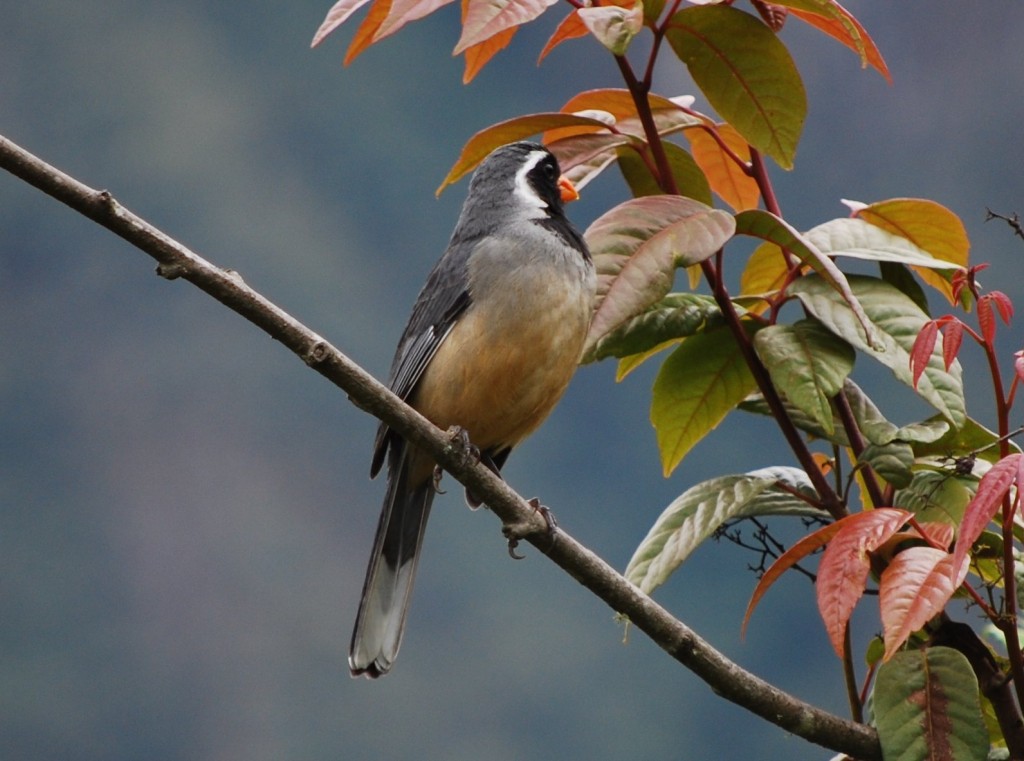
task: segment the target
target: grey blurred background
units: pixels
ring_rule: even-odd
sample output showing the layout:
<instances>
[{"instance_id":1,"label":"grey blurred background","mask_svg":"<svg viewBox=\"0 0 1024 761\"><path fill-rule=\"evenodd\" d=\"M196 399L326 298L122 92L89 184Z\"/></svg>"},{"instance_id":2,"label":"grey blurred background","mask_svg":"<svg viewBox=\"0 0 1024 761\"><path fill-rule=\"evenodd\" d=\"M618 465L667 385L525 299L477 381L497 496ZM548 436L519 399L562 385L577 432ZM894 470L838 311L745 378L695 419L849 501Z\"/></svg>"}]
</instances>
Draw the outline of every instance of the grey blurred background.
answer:
<instances>
[{"instance_id":1,"label":"grey blurred background","mask_svg":"<svg viewBox=\"0 0 1024 761\"><path fill-rule=\"evenodd\" d=\"M384 484L366 478L375 422L279 346L186 283L161 281L148 257L7 174L0 193L0 758L25 760L234 759L818 759L830 756L726 703L633 631L626 642L610 611L531 550L522 562L509 561L494 516L466 511L455 487L436 504L403 653L392 675L375 683L349 679L344 658ZM423 277L444 247L465 191L464 182L436 200L433 192L472 132L515 114L555 109L580 89L619 84L611 59L590 39L564 45L537 70L535 58L564 8L523 30L468 88L461 85L462 62L448 55L458 36L456 5L370 49L347 70L340 63L356 22L311 52L308 44L330 0L252 4L123 0L77 3L40 0L6 6L0 26L0 132L94 187L110 189L124 204L216 263L237 269L248 282L381 377ZM783 32L809 89L810 112L794 173L772 170L785 213L800 228L846 213L838 200L922 196L945 203L965 219L977 260L994 263L983 279L1021 301L1024 251L1003 224L983 224L984 210L1024 211L1021 159L1023 11L1009 0L970 5L909 0L896 4L850 2L891 64L893 86L831 40L794 22ZM662 478L647 410L655 362L616 386L612 364L584 368L549 423L512 457L505 476L523 494L541 496L568 530L620 569L664 505L697 480L773 464L794 464L780 437L763 421L736 416L696 448L671 479ZM742 642L739 623L755 579L745 566L755 559L731 546L708 544L656 597L738 662L804 698L845 713L839 665L828 646L806 581L787 577L764 600ZM625 195L622 181L609 171L570 210L581 228ZM695 92L679 66L661 69L655 89L666 96ZM893 416L918 414L882 374L877 401L894 392ZM858 615L860 643L878 627L871 600ZM969 390L985 395L984 377L968 367ZM984 399L970 409L985 421L991 405ZM1004 330L1006 354L1020 343Z\"/></svg>"}]
</instances>

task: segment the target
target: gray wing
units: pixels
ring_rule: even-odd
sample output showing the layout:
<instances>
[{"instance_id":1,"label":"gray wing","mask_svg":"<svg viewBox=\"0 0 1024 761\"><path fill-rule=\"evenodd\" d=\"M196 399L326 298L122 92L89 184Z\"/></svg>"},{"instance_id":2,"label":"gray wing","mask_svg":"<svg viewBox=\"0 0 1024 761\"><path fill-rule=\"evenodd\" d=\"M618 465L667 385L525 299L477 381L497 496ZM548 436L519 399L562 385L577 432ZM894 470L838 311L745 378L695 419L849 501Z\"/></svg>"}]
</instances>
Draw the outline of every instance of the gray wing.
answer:
<instances>
[{"instance_id":1,"label":"gray wing","mask_svg":"<svg viewBox=\"0 0 1024 761\"><path fill-rule=\"evenodd\" d=\"M432 270L414 305L410 318L397 347L388 379L388 387L403 400L408 400L423 372L461 314L469 307L471 300L468 288L467 262L474 246L471 242L453 240L448 249ZM371 468L371 478L378 473L384 461L388 447L396 444L398 438L385 423L381 423L377 431Z\"/></svg>"}]
</instances>

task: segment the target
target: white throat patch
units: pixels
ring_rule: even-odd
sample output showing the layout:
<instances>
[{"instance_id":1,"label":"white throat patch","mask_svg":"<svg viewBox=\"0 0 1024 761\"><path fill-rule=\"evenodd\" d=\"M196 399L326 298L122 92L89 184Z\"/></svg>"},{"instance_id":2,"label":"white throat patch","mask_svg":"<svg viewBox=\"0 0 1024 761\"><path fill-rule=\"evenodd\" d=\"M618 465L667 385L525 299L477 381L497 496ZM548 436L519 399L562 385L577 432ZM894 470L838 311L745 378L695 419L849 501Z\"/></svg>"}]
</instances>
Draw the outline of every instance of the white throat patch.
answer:
<instances>
[{"instance_id":1,"label":"white throat patch","mask_svg":"<svg viewBox=\"0 0 1024 761\"><path fill-rule=\"evenodd\" d=\"M515 178L514 195L518 197L529 210L535 210L540 213L535 216L543 216L548 204L540 198L528 181L527 176L547 154L542 151L533 151L527 157L524 163L517 172Z\"/></svg>"}]
</instances>

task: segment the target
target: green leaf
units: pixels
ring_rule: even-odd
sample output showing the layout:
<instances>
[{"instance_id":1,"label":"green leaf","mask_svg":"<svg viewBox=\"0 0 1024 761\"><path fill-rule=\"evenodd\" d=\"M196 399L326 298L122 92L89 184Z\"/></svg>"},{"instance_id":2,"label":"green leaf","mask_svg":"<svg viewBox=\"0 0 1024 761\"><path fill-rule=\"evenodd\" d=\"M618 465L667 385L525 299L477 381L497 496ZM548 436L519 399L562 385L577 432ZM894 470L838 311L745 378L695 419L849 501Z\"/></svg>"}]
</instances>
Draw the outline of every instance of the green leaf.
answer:
<instances>
[{"instance_id":1,"label":"green leaf","mask_svg":"<svg viewBox=\"0 0 1024 761\"><path fill-rule=\"evenodd\" d=\"M684 197L661 195L629 200L607 212L592 223L585 234L598 274L598 299L586 346L586 352L609 332L658 301L671 290L676 268L697 263L713 255L732 235L734 224L732 215Z\"/></svg>"},{"instance_id":2,"label":"green leaf","mask_svg":"<svg viewBox=\"0 0 1024 761\"><path fill-rule=\"evenodd\" d=\"M892 441L886 444L868 444L861 453L859 460L868 464L883 478L889 483L898 488L905 487L911 483L912 476L911 468L914 463L914 453L909 443L898 441Z\"/></svg>"},{"instance_id":3,"label":"green leaf","mask_svg":"<svg viewBox=\"0 0 1024 761\"><path fill-rule=\"evenodd\" d=\"M586 363L612 357L620 358L646 352L668 341L691 336L699 332L719 326L723 323L721 312L714 299L706 295L690 293L672 293L638 315L626 321L600 339L580 361Z\"/></svg>"},{"instance_id":4,"label":"green leaf","mask_svg":"<svg viewBox=\"0 0 1024 761\"><path fill-rule=\"evenodd\" d=\"M643 27L643 6L639 4L630 8L615 6L585 6L579 9L578 14L581 20L595 38L613 55L620 56L625 54L632 40Z\"/></svg>"},{"instance_id":5,"label":"green leaf","mask_svg":"<svg viewBox=\"0 0 1024 761\"><path fill-rule=\"evenodd\" d=\"M894 502L912 511L919 522L935 522L959 526L967 506L976 491L977 479L973 477L962 477L953 475L951 471L920 470L914 473L910 483L896 492Z\"/></svg>"},{"instance_id":6,"label":"green leaf","mask_svg":"<svg viewBox=\"0 0 1024 761\"><path fill-rule=\"evenodd\" d=\"M919 457L939 457L962 456L975 454L981 459L994 463L1000 459L1000 451L998 445L999 435L972 419L968 417L963 425L956 429L951 429L944 435L930 442L924 441L915 446L915 454ZM1011 439L1008 443L1011 450L1018 453L1022 451L1019 445Z\"/></svg>"},{"instance_id":7,"label":"green leaf","mask_svg":"<svg viewBox=\"0 0 1024 761\"><path fill-rule=\"evenodd\" d=\"M850 345L813 320L803 320L791 325L773 325L760 330L755 337L754 347L779 390L796 406L812 417L830 434L834 432L833 414L830 399L841 390L845 379L853 369L855 353Z\"/></svg>"},{"instance_id":8,"label":"green leaf","mask_svg":"<svg viewBox=\"0 0 1024 761\"><path fill-rule=\"evenodd\" d=\"M686 64L693 78L715 110L739 131L752 146L775 159L784 168L791 169L807 110L806 97L802 81L789 53L773 32L752 15L724 5L706 5L686 8L673 15L666 30L666 37L677 56Z\"/></svg>"},{"instance_id":9,"label":"green leaf","mask_svg":"<svg viewBox=\"0 0 1024 761\"><path fill-rule=\"evenodd\" d=\"M841 218L831 220L815 227L805 233L805 237L826 256L837 256L882 262L894 262L910 266L949 271L964 269L960 264L935 257L903 236L895 234L858 218Z\"/></svg>"},{"instance_id":10,"label":"green leaf","mask_svg":"<svg viewBox=\"0 0 1024 761\"><path fill-rule=\"evenodd\" d=\"M875 721L886 761L930 761L934 759L948 759L952 761L985 761L989 748L988 734L982 717L977 680L965 656L951 648L933 647L928 649L898 653L879 668L873 693Z\"/></svg>"},{"instance_id":11,"label":"green leaf","mask_svg":"<svg viewBox=\"0 0 1024 761\"><path fill-rule=\"evenodd\" d=\"M664 142L664 146L672 175L680 194L710 206L713 202L711 191L707 178L687 151L674 143ZM618 165L634 197L639 197L662 194L664 190L659 187L648 166L635 149L623 148L618 151Z\"/></svg>"},{"instance_id":12,"label":"green leaf","mask_svg":"<svg viewBox=\"0 0 1024 761\"><path fill-rule=\"evenodd\" d=\"M652 396L651 419L656 431L664 472L667 477L692 447L719 424L756 386L739 346L727 329L722 328L695 335L687 339L666 359L655 381Z\"/></svg>"},{"instance_id":13,"label":"green leaf","mask_svg":"<svg viewBox=\"0 0 1024 761\"><path fill-rule=\"evenodd\" d=\"M702 542L728 521L750 516L781 515L822 517L825 513L775 485L780 483L814 501L818 497L803 470L787 467L775 467L758 470L745 474L715 478L692 487L677 498L665 509L634 553L624 575L648 594L663 583Z\"/></svg>"},{"instance_id":14,"label":"green leaf","mask_svg":"<svg viewBox=\"0 0 1024 761\"><path fill-rule=\"evenodd\" d=\"M878 343L878 338L873 332L871 324L850 288L846 276L824 252L820 251L808 237L799 233L781 218L769 212L757 209L748 209L736 214L736 234L748 235L762 239L788 251L813 268L836 292L842 296L858 319L864 331L867 343L874 345Z\"/></svg>"},{"instance_id":15,"label":"green leaf","mask_svg":"<svg viewBox=\"0 0 1024 761\"><path fill-rule=\"evenodd\" d=\"M955 360L947 372L944 366L941 341L937 341L930 360L915 388L910 369L909 357L914 341L928 317L913 301L893 286L879 279L860 276L849 277L850 287L880 337L881 349L875 352L864 340L859 324L848 304L826 283L817 276L806 276L789 286L789 293L797 297L812 314L834 333L889 368L900 382L904 383L935 408L955 427L962 426L966 419L961 367Z\"/></svg>"}]
</instances>

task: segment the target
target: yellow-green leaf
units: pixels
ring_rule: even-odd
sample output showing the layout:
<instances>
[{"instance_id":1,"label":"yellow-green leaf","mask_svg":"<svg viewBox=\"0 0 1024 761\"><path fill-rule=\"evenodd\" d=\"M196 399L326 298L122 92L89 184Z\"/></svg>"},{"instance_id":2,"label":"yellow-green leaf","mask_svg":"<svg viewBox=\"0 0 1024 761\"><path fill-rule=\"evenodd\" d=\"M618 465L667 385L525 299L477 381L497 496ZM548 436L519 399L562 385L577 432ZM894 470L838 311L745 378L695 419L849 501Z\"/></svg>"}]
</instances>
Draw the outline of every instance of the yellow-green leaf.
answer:
<instances>
[{"instance_id":1,"label":"yellow-green leaf","mask_svg":"<svg viewBox=\"0 0 1024 761\"><path fill-rule=\"evenodd\" d=\"M679 11L670 19L665 35L675 53L687 66L692 77L713 107L728 122L754 147L773 158L784 168L791 169L807 110L806 96L800 75L786 48L772 31L754 16L729 6L715 4L690 7Z\"/></svg>"},{"instance_id":2,"label":"yellow-green leaf","mask_svg":"<svg viewBox=\"0 0 1024 761\"><path fill-rule=\"evenodd\" d=\"M744 359L739 346L727 329L722 328L688 337L665 361L655 381L652 395L651 420L655 428L664 472L667 478L693 446L712 430L757 386Z\"/></svg>"}]
</instances>

